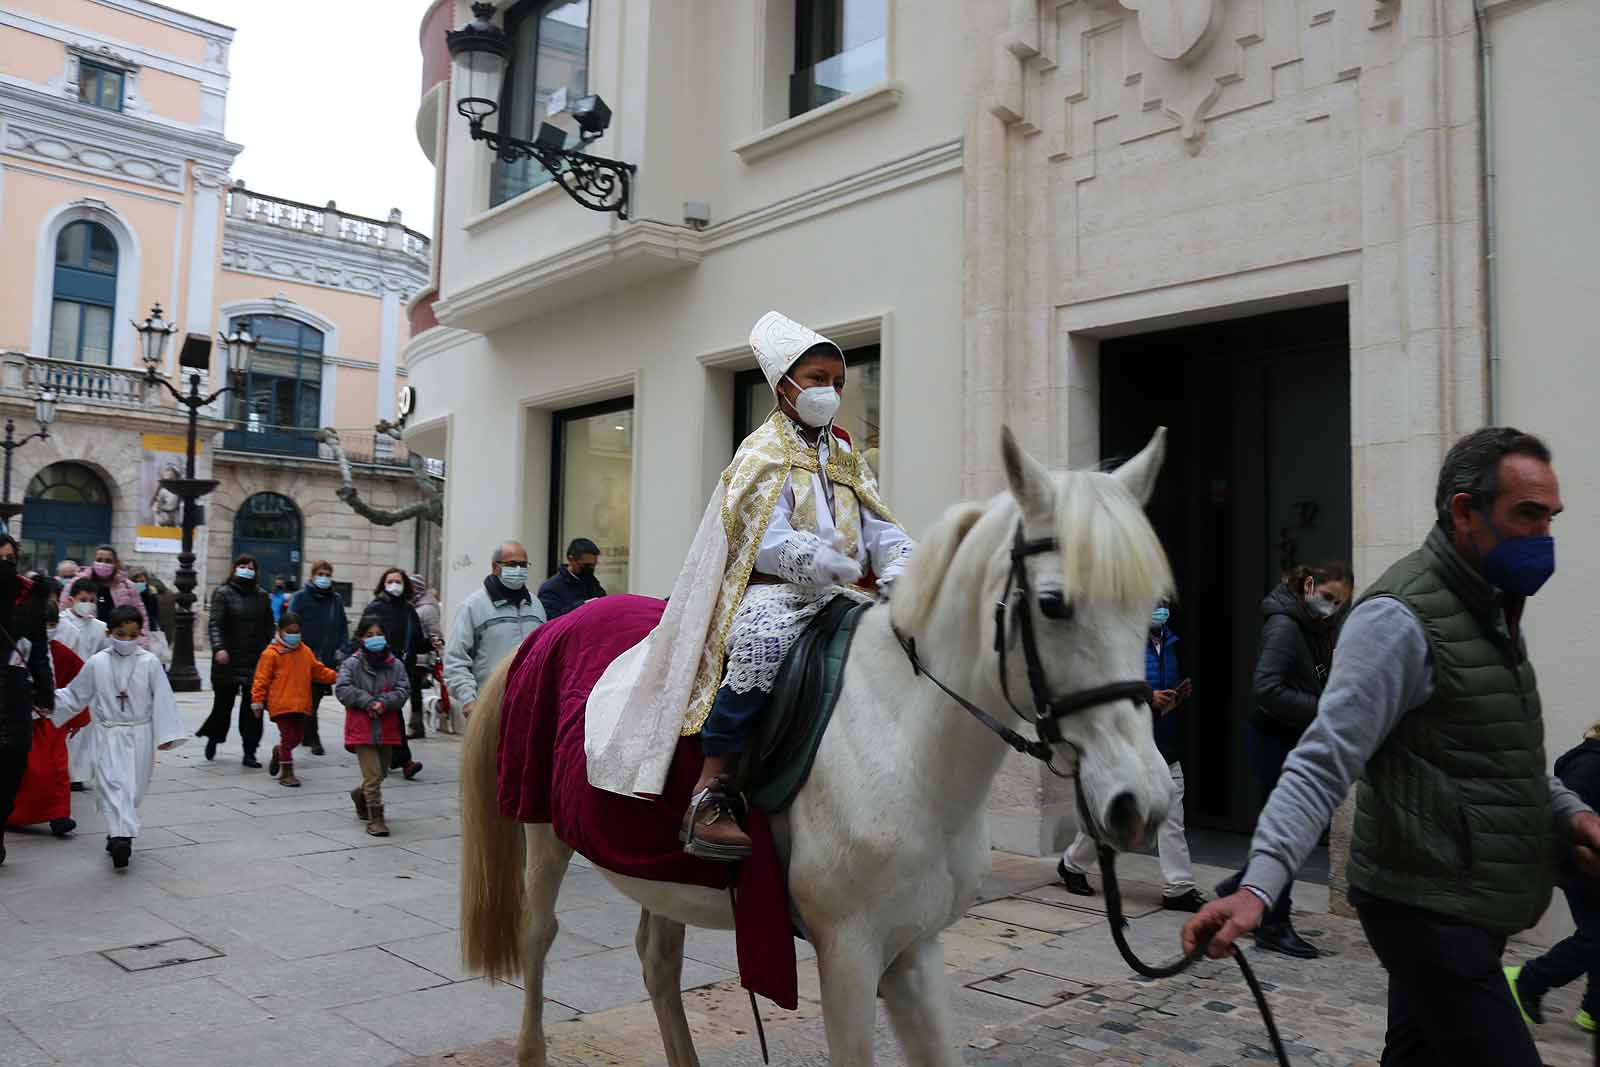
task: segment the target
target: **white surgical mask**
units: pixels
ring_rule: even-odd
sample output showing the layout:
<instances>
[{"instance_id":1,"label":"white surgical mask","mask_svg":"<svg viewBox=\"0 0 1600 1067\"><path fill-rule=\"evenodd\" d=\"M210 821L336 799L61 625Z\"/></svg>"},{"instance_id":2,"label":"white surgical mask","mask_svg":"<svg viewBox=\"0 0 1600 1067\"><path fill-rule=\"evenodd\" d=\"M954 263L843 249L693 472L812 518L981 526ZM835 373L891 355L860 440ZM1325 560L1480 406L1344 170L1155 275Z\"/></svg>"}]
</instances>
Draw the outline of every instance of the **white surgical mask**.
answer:
<instances>
[{"instance_id":1,"label":"white surgical mask","mask_svg":"<svg viewBox=\"0 0 1600 1067\"><path fill-rule=\"evenodd\" d=\"M525 587L528 575L528 568L524 566L502 566L499 577L501 584L509 590L519 590Z\"/></svg>"},{"instance_id":2,"label":"white surgical mask","mask_svg":"<svg viewBox=\"0 0 1600 1067\"><path fill-rule=\"evenodd\" d=\"M52 625L47 627L47 635L51 640L55 639L58 629L58 625Z\"/></svg>"},{"instance_id":3,"label":"white surgical mask","mask_svg":"<svg viewBox=\"0 0 1600 1067\"><path fill-rule=\"evenodd\" d=\"M813 428L822 428L832 421L840 405L840 395L832 386L819 386L803 388L791 378L785 378L800 391L793 403L796 413L804 424Z\"/></svg>"},{"instance_id":4,"label":"white surgical mask","mask_svg":"<svg viewBox=\"0 0 1600 1067\"><path fill-rule=\"evenodd\" d=\"M137 640L124 639L118 638L112 638L110 642L114 653L121 656L129 656L139 649Z\"/></svg>"},{"instance_id":5,"label":"white surgical mask","mask_svg":"<svg viewBox=\"0 0 1600 1067\"><path fill-rule=\"evenodd\" d=\"M97 612L96 604L92 601L75 601L72 606L73 612L83 618L91 618L95 616Z\"/></svg>"},{"instance_id":6,"label":"white surgical mask","mask_svg":"<svg viewBox=\"0 0 1600 1067\"><path fill-rule=\"evenodd\" d=\"M398 598L403 594L404 590L403 584L398 582L390 582L385 584L385 590L390 596Z\"/></svg>"}]
</instances>

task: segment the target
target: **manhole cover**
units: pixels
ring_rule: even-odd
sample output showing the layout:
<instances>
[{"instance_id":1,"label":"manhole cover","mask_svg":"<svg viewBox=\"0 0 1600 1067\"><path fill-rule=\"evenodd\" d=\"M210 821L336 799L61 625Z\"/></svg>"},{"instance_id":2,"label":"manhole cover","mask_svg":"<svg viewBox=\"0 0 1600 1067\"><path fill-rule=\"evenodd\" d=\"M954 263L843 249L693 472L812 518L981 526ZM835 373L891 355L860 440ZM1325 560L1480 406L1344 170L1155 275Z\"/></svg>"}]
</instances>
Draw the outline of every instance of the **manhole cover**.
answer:
<instances>
[{"instance_id":1,"label":"manhole cover","mask_svg":"<svg viewBox=\"0 0 1600 1067\"><path fill-rule=\"evenodd\" d=\"M108 950L99 953L129 973L222 957L225 953L192 938L184 937Z\"/></svg>"},{"instance_id":2,"label":"manhole cover","mask_svg":"<svg viewBox=\"0 0 1600 1067\"><path fill-rule=\"evenodd\" d=\"M1023 968L1009 971L993 977L968 984L967 988L1039 1007L1052 1007L1095 989L1095 986L1028 969Z\"/></svg>"}]
</instances>

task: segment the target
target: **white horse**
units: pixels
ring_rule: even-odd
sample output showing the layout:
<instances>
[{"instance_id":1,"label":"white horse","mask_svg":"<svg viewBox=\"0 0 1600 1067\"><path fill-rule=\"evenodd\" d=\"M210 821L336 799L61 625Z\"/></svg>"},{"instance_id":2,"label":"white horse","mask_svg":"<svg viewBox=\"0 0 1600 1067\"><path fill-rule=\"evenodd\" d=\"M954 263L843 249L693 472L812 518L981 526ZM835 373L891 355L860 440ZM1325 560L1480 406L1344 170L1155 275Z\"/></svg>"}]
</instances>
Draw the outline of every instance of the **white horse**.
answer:
<instances>
[{"instance_id":1,"label":"white horse","mask_svg":"<svg viewBox=\"0 0 1600 1067\"><path fill-rule=\"evenodd\" d=\"M1144 643L1152 608L1172 587L1169 563L1143 511L1161 465L1164 430L1115 474L1080 472L1052 475L1004 435L1003 454L1010 489L982 505L957 505L934 526L897 583L891 607L870 609L860 621L835 712L806 783L774 828L797 921L815 947L831 1063L843 1067L872 1063L876 997L881 994L908 1063L941 1067L960 1063L950 1020L940 934L970 906L991 863L986 798L1009 749L1000 739L913 669L895 631L912 639L925 670L1014 728L1029 729L1009 708L1001 693L1001 669L1020 708L1034 707L1019 641L1010 641L1003 664L995 652L996 603L1007 594L1014 538L1057 543L1024 559L1032 602L1013 604L1011 616L1028 611L1050 698L1144 678ZM507 664L503 666L478 700L463 754L462 947L467 966L498 980L524 970L526 1005L516 1053L520 1067L545 1067L547 1056L542 1021L544 964L557 932L556 899L572 851L545 825L516 826L496 809L496 753ZM1089 816L1112 846L1135 847L1164 819L1171 796L1170 775L1154 744L1147 708L1124 697L1061 717L1054 761L1075 771ZM698 1064L680 994L685 924L726 930L734 924L727 892L644 880L600 872L643 908L635 943L671 1067Z\"/></svg>"}]
</instances>

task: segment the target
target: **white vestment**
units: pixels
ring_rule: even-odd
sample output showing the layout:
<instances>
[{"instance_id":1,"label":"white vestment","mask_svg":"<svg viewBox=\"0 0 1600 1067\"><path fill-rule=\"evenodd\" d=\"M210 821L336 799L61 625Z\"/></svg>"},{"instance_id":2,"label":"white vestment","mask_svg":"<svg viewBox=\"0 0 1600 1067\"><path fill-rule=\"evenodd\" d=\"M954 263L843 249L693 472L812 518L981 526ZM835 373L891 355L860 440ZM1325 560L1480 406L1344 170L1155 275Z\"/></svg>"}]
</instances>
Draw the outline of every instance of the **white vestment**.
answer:
<instances>
[{"instance_id":1,"label":"white vestment","mask_svg":"<svg viewBox=\"0 0 1600 1067\"><path fill-rule=\"evenodd\" d=\"M646 639L613 662L592 691L586 706L585 739L588 779L594 787L625 795L652 797L661 794L677 744L729 560L729 544L724 520L727 486L719 480L659 624ZM755 571L783 579L781 583L749 584L728 634L724 684L741 693L758 688L769 693L782 659L804 628L834 595L847 592L839 587L815 584L813 563L817 546L833 540L832 487L818 472L812 472L817 531L796 530L791 524L796 501L791 472L785 481L757 553ZM861 539L854 558L879 574L880 585L892 581L903 568L915 543L901 528L861 507ZM819 469L826 469L830 443L848 451L848 445L826 433L819 436Z\"/></svg>"},{"instance_id":2,"label":"white vestment","mask_svg":"<svg viewBox=\"0 0 1600 1067\"><path fill-rule=\"evenodd\" d=\"M56 709L52 717L60 726L87 704L98 738L94 752L94 774L97 805L107 820L108 837L137 837L139 827L136 809L149 785L157 747L187 740L188 735L180 719L171 687L157 657L141 649L125 657L107 649L94 655L69 686L56 690Z\"/></svg>"},{"instance_id":3,"label":"white vestment","mask_svg":"<svg viewBox=\"0 0 1600 1067\"><path fill-rule=\"evenodd\" d=\"M106 623L97 618L84 619L69 611L61 613L53 639L60 642L76 654L86 665L97 652L110 647ZM88 783L94 776L95 750L98 727L92 722L67 739L70 781ZM86 701L73 708L73 715L84 709Z\"/></svg>"}]
</instances>

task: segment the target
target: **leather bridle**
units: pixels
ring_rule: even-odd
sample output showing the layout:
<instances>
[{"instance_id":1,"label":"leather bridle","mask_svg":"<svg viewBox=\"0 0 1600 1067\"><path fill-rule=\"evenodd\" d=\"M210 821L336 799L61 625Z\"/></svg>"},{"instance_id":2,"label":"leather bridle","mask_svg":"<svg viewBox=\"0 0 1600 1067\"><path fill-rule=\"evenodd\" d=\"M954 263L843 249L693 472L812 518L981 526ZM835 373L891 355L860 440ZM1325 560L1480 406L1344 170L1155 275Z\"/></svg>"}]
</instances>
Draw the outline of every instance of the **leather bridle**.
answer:
<instances>
[{"instance_id":1,"label":"leather bridle","mask_svg":"<svg viewBox=\"0 0 1600 1067\"><path fill-rule=\"evenodd\" d=\"M1015 715L1033 724L1038 740L1029 740L959 694L928 672L918 656L915 639L894 631L917 676L925 676L954 701L1016 751L1042 761L1056 776L1071 777L1073 772L1059 770L1052 761L1054 744L1074 745L1060 733L1060 720L1078 712L1125 699L1147 706L1154 697L1145 680L1117 682L1051 697L1033 622L1033 591L1025 563L1029 557L1058 550L1057 538L1028 540L1020 520L1013 538L1010 570L1002 597L995 605L995 647L1002 694ZM1008 616L1014 613L1034 709L1031 715L1019 708L1011 693L1007 655L1010 646ZM1057 595L1048 605L1041 603L1041 610L1062 619L1071 618L1072 606Z\"/></svg>"}]
</instances>

